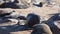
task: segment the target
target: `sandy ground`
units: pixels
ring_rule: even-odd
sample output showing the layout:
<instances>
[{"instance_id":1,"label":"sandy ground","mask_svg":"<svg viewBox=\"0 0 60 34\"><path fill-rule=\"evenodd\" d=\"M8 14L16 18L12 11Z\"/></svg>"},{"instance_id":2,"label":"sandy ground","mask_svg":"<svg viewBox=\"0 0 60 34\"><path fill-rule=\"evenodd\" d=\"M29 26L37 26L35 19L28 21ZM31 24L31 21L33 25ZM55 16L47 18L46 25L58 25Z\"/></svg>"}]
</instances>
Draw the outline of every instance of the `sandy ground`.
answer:
<instances>
[{"instance_id":1,"label":"sandy ground","mask_svg":"<svg viewBox=\"0 0 60 34\"><path fill-rule=\"evenodd\" d=\"M10 9L10 8L0 9L0 10L13 11L14 10L15 11L15 13L19 13L20 15L27 16L29 13L34 13L42 17L47 18L47 17L49 18L50 16L53 16L48 14L55 14L60 12L60 9L59 9L60 7L57 6L46 7L46 6L43 6L43 7L37 7L35 6L35 7L30 7L26 9ZM9 10L8 10L9 9ZM47 16L48 15L48 16Z\"/></svg>"}]
</instances>

